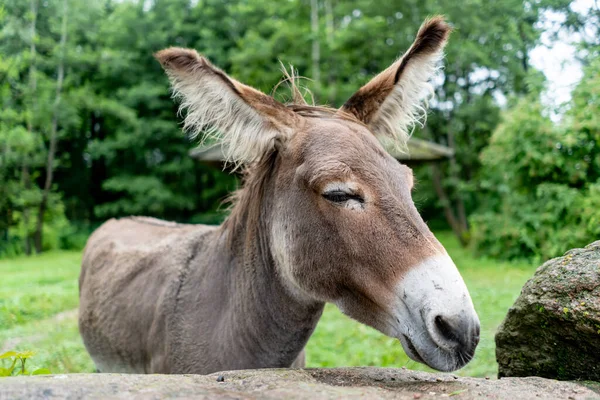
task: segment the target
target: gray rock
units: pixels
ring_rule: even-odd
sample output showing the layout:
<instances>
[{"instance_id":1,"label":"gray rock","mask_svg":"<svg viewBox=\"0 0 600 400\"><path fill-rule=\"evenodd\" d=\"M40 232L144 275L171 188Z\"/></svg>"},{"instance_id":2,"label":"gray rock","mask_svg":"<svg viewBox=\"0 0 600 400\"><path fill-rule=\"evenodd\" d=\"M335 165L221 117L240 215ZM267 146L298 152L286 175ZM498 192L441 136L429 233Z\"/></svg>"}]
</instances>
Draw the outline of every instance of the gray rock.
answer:
<instances>
[{"instance_id":1,"label":"gray rock","mask_svg":"<svg viewBox=\"0 0 600 400\"><path fill-rule=\"evenodd\" d=\"M313 369L299 370L287 369L253 370L222 372L206 376L196 375L136 375L114 374L81 374L0 378L0 399L153 399L177 398L212 399L386 399L427 399L445 397L464 399L495 398L516 400L521 399L583 399L600 398L594 388L572 382L562 382L540 378L507 378L499 380L490 380L475 378L463 378L448 374L436 374L398 369L368 368ZM223 376L223 380L219 383L218 376Z\"/></svg>"},{"instance_id":2,"label":"gray rock","mask_svg":"<svg viewBox=\"0 0 600 400\"><path fill-rule=\"evenodd\" d=\"M520 376L538 376L563 380L587 380L600 381L600 241L596 241L583 249L572 249L562 257L550 260L539 267L532 278L525 284L520 295L499 328L496 337L496 355L499 366L499 377Z\"/></svg>"}]
</instances>

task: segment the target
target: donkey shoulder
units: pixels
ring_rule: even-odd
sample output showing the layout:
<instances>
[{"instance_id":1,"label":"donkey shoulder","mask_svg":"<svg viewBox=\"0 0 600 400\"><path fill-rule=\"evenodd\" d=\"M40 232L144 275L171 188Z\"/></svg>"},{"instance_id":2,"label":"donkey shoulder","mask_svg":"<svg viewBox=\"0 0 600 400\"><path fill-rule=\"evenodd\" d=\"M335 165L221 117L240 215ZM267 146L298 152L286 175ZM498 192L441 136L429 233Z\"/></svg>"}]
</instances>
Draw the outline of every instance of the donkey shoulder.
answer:
<instances>
[{"instance_id":1,"label":"donkey shoulder","mask_svg":"<svg viewBox=\"0 0 600 400\"><path fill-rule=\"evenodd\" d=\"M202 244L210 239L210 232L215 232L216 228L211 226L179 224L146 217L131 217L107 221L92 234L85 248L79 284L80 290L80 302L79 325L84 342L96 365L102 372L125 372L170 371L166 355L166 317L172 308L177 290L190 262L198 253Z\"/></svg>"},{"instance_id":2,"label":"donkey shoulder","mask_svg":"<svg viewBox=\"0 0 600 400\"><path fill-rule=\"evenodd\" d=\"M87 268L103 268L124 270L134 268L134 265L145 264L146 268L159 269L178 269L192 254L195 250L197 243L210 232L215 231L216 227L204 225L183 224L146 217L127 217L125 218L108 220L95 231L88 240L83 256L81 281L83 280Z\"/></svg>"},{"instance_id":3,"label":"donkey shoulder","mask_svg":"<svg viewBox=\"0 0 600 400\"><path fill-rule=\"evenodd\" d=\"M140 249L150 246L154 247L159 244L169 242L176 236L180 237L190 232L197 231L209 231L212 227L204 225L183 224L149 217L137 216L118 219L111 219L104 223L93 233L88 242L88 246L92 247L99 242L109 242L118 247L130 248L132 247Z\"/></svg>"}]
</instances>

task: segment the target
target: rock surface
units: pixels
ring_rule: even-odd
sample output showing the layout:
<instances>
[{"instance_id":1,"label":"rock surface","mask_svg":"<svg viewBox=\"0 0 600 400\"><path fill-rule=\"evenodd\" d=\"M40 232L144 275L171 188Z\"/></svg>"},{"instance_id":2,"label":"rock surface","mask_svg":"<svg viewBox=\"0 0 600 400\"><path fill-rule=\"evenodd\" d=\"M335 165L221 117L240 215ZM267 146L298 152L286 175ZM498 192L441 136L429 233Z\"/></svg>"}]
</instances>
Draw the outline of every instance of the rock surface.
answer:
<instances>
[{"instance_id":1,"label":"rock surface","mask_svg":"<svg viewBox=\"0 0 600 400\"><path fill-rule=\"evenodd\" d=\"M599 389L572 382L562 382L540 378L506 378L499 380L489 380L477 378L463 378L448 374L435 374L399 369L368 368L311 369L301 370L288 369L252 370L224 372L205 376L195 375L136 375L114 374L80 374L0 378L0 399L120 399L152 399L175 398L216 399L395 399L432 399L437 398L478 399L483 398L506 399L600 399Z\"/></svg>"},{"instance_id":2,"label":"rock surface","mask_svg":"<svg viewBox=\"0 0 600 400\"><path fill-rule=\"evenodd\" d=\"M600 241L596 241L583 249L572 249L562 257L549 260L537 269L533 277L525 284L520 295L499 328L496 337L496 354L499 367L499 377L520 376L538 376L563 380L587 380L600 381Z\"/></svg>"}]
</instances>

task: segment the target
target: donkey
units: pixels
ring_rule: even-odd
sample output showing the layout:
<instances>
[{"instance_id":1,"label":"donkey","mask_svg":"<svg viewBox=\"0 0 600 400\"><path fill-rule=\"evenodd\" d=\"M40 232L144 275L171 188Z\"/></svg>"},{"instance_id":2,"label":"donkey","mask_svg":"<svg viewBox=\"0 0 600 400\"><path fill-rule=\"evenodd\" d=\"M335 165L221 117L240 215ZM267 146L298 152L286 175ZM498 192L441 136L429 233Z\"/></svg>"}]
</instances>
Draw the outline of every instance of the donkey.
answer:
<instances>
[{"instance_id":1,"label":"donkey","mask_svg":"<svg viewBox=\"0 0 600 400\"><path fill-rule=\"evenodd\" d=\"M446 372L461 368L472 358L479 339L479 321L466 287L451 258L420 217L411 199L412 171L387 154L375 136L390 136L405 146L411 126L422 112L421 97L441 57L450 29L441 16L426 20L407 53L361 88L338 110L299 104L285 105L262 93L231 78L192 49L170 48L156 53L187 113L184 127L196 134L209 128L223 145L230 161L245 166L244 184L235 194L230 215L221 226L187 225L138 216L108 221L92 234L84 252L81 274L79 328L88 352L100 372L206 374L223 370L280 367L304 367L304 347L320 319L326 301L335 304L344 314L399 340L411 359Z\"/></svg>"}]
</instances>

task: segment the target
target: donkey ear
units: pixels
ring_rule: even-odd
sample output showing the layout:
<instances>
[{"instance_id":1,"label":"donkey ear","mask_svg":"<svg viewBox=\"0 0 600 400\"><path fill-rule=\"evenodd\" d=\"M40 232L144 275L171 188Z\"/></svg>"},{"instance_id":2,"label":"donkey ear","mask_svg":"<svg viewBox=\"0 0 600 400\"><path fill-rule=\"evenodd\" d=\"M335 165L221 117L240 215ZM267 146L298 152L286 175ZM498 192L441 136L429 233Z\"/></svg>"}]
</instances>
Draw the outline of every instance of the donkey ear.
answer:
<instances>
[{"instance_id":1,"label":"donkey ear","mask_svg":"<svg viewBox=\"0 0 600 400\"><path fill-rule=\"evenodd\" d=\"M387 136L394 138L400 148L406 148L406 144L410 136L412 126L420 119L425 110L421 103L423 92L427 90L432 91L431 86L428 82L436 71L438 63L443 56L443 50L451 29L442 16L438 16L425 21L421 27L413 44L403 56L360 89L342 106L341 110L352 114L369 126L376 135Z\"/></svg>"},{"instance_id":2,"label":"donkey ear","mask_svg":"<svg viewBox=\"0 0 600 400\"><path fill-rule=\"evenodd\" d=\"M268 95L234 80L217 68L194 50L179 48L169 48L156 53L155 57L162 65L171 81L174 96L181 99L180 111L185 110L184 130L190 132L193 138L204 132L204 138L213 138L222 144L227 161L232 162L237 165L256 161L273 150L290 136L295 117L294 113Z\"/></svg>"}]
</instances>

